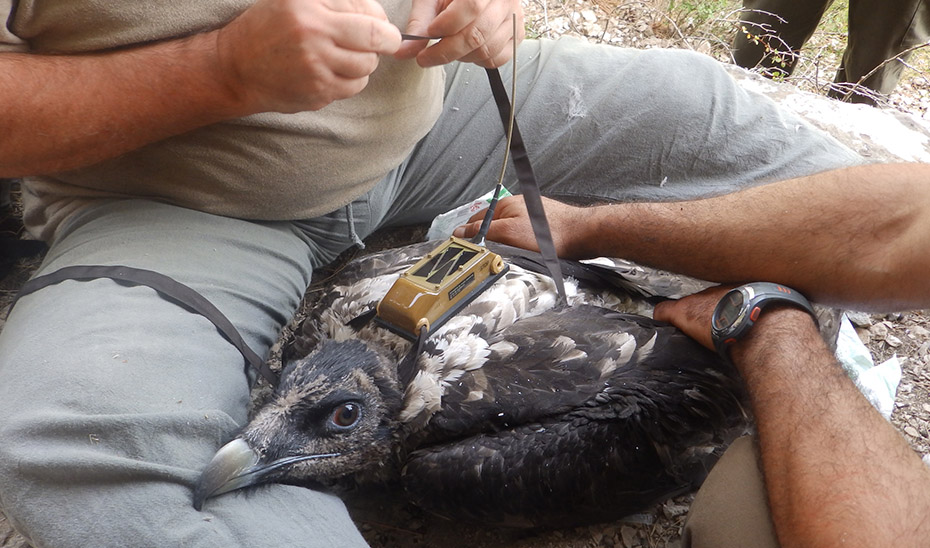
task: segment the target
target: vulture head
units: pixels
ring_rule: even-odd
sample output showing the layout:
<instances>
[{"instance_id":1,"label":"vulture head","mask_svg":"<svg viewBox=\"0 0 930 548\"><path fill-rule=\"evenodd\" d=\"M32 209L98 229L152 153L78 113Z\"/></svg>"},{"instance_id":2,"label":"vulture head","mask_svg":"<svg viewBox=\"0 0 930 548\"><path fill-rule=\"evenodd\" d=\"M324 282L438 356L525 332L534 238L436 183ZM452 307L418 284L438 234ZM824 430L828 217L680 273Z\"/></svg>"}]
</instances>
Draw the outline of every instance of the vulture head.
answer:
<instances>
[{"instance_id":1,"label":"vulture head","mask_svg":"<svg viewBox=\"0 0 930 548\"><path fill-rule=\"evenodd\" d=\"M199 510L207 498L248 486L269 483L333 485L348 474L385 465L392 456L392 437L398 425L395 418L402 403L402 389L397 379L396 365L359 341L332 342L326 340L314 354L290 363L284 370L281 381L271 399L237 437L219 450L202 474L194 493L194 505Z\"/></svg>"}]
</instances>

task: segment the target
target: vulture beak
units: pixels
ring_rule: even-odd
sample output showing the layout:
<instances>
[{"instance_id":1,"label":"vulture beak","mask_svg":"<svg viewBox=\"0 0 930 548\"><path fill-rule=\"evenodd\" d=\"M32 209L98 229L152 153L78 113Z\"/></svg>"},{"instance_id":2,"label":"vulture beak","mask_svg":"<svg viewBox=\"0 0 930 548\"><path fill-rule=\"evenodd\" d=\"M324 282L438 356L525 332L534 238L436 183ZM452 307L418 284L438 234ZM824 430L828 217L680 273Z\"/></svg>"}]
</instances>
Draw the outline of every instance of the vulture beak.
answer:
<instances>
[{"instance_id":1,"label":"vulture beak","mask_svg":"<svg viewBox=\"0 0 930 548\"><path fill-rule=\"evenodd\" d=\"M194 490L193 505L196 510L200 511L205 500L212 497L249 486L264 483L271 472L294 463L312 459L338 456L338 453L290 456L267 463L262 462L261 456L252 449L246 441L241 438L236 438L219 449L202 473Z\"/></svg>"}]
</instances>

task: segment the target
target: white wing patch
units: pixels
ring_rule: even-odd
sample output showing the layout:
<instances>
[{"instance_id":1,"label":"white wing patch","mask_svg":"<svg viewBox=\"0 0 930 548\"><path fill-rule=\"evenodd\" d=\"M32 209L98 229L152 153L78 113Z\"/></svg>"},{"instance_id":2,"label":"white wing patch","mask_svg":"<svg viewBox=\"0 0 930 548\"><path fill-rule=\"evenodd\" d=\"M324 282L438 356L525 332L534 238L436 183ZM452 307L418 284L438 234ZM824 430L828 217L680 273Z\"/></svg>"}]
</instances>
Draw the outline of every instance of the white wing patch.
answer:
<instances>
[{"instance_id":1,"label":"white wing patch","mask_svg":"<svg viewBox=\"0 0 930 548\"><path fill-rule=\"evenodd\" d=\"M648 342L642 345L639 350L639 359L644 359L650 355L654 348L657 340L658 332L655 332Z\"/></svg>"},{"instance_id":2,"label":"white wing patch","mask_svg":"<svg viewBox=\"0 0 930 548\"><path fill-rule=\"evenodd\" d=\"M635 338L630 333L619 333L616 339L618 351L617 364L619 365L628 363L633 356L637 348L637 344Z\"/></svg>"},{"instance_id":3,"label":"white wing patch","mask_svg":"<svg viewBox=\"0 0 930 548\"><path fill-rule=\"evenodd\" d=\"M440 386L433 375L425 371L419 371L407 388L404 397L403 408L399 415L399 420L404 423L413 421L419 417L425 423L431 415L440 409L441 401Z\"/></svg>"},{"instance_id":4,"label":"white wing patch","mask_svg":"<svg viewBox=\"0 0 930 548\"><path fill-rule=\"evenodd\" d=\"M561 362L578 359L586 358L588 354L581 350L577 349L577 345L575 341L569 337L564 335L560 335L553 340L551 347L556 353L552 356L556 361Z\"/></svg>"},{"instance_id":5,"label":"white wing patch","mask_svg":"<svg viewBox=\"0 0 930 548\"><path fill-rule=\"evenodd\" d=\"M497 357L503 360L510 358L519 348L517 344L506 340L502 340L492 344L489 348L489 350L497 354Z\"/></svg>"},{"instance_id":6,"label":"white wing patch","mask_svg":"<svg viewBox=\"0 0 930 548\"><path fill-rule=\"evenodd\" d=\"M605 357L598 361L596 365L600 372L600 379L604 379L610 376L616 370L618 365L618 360L607 357Z\"/></svg>"}]
</instances>

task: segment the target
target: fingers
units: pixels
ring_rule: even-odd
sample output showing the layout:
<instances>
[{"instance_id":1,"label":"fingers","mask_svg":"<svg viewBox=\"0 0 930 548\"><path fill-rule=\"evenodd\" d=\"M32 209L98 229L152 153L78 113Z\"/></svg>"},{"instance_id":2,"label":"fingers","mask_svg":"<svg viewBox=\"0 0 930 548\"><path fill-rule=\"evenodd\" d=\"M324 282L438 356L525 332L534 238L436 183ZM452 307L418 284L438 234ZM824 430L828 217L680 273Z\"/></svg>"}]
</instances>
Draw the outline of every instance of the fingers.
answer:
<instances>
[{"instance_id":1,"label":"fingers","mask_svg":"<svg viewBox=\"0 0 930 548\"><path fill-rule=\"evenodd\" d=\"M528 211L522 195L518 195L501 199L498 204L492 221L486 235L487 239L501 243L534 251L539 251L538 245ZM571 258L583 258L593 256L576 246L572 245L569 234L579 226L578 216L584 216L584 209L572 206L544 197L543 204L557 253L560 257ZM473 237L478 231L483 220L485 212L483 211L472 216L468 223L454 231L454 235L467 238Z\"/></svg>"},{"instance_id":2,"label":"fingers","mask_svg":"<svg viewBox=\"0 0 930 548\"><path fill-rule=\"evenodd\" d=\"M486 236L490 240L509 245L537 251L538 249L522 196L509 196L500 200L496 207L493 220L488 229ZM453 233L456 237L470 238L475 236L480 228L487 210L483 210L472 216L467 224L457 228Z\"/></svg>"},{"instance_id":3,"label":"fingers","mask_svg":"<svg viewBox=\"0 0 930 548\"><path fill-rule=\"evenodd\" d=\"M460 238L473 238L478 232L480 228L481 221L473 221L461 226L457 228L453 231L453 235Z\"/></svg>"},{"instance_id":4,"label":"fingers","mask_svg":"<svg viewBox=\"0 0 930 548\"><path fill-rule=\"evenodd\" d=\"M429 26L436 16L440 7L436 0L413 0L409 17L405 32L412 35L421 36L429 36ZM407 59L415 57L419 52L426 48L429 44L429 40L410 40L403 43L394 56L400 59Z\"/></svg>"},{"instance_id":5,"label":"fingers","mask_svg":"<svg viewBox=\"0 0 930 548\"><path fill-rule=\"evenodd\" d=\"M339 17L334 17L332 38L334 43L340 48L356 52L388 55L396 53L402 42L400 32L395 26L386 21L369 15L353 13L349 13Z\"/></svg>"},{"instance_id":6,"label":"fingers","mask_svg":"<svg viewBox=\"0 0 930 548\"><path fill-rule=\"evenodd\" d=\"M714 309L721 298L733 286L714 286L698 293L688 296L676 301L665 301L657 304L653 312L653 318L670 323L709 349L714 349L711 333L711 321Z\"/></svg>"},{"instance_id":7,"label":"fingers","mask_svg":"<svg viewBox=\"0 0 930 548\"><path fill-rule=\"evenodd\" d=\"M394 54L401 44L400 31L389 22L381 6L373 0L261 0L217 32L217 55L230 88L240 99L244 113L272 111L289 112L320 109L334 101L354 96L366 87L370 76L378 66L380 54Z\"/></svg>"},{"instance_id":8,"label":"fingers","mask_svg":"<svg viewBox=\"0 0 930 548\"><path fill-rule=\"evenodd\" d=\"M513 57L513 27L511 19L506 19L489 32L482 29L483 25L479 22L465 29L439 45L445 47L444 51L434 52L441 57L453 57L461 52L469 52L456 58L461 61L473 63L480 66L488 68L500 67ZM522 27L518 27L517 32L521 32Z\"/></svg>"},{"instance_id":9,"label":"fingers","mask_svg":"<svg viewBox=\"0 0 930 548\"><path fill-rule=\"evenodd\" d=\"M488 68L501 66L512 58L514 36L513 15L517 16L516 41L521 42L525 34L522 9L518 0L452 0L446 8L434 13L426 31L429 36L442 36L442 40L427 47L417 54L417 62L424 67L444 64L457 60L474 63ZM422 19L429 16L425 8L417 14L419 24Z\"/></svg>"},{"instance_id":10,"label":"fingers","mask_svg":"<svg viewBox=\"0 0 930 548\"><path fill-rule=\"evenodd\" d=\"M713 345L710 332L710 316L704 318L699 310L686 298L676 301L667 301L657 304L653 312L653 317L657 320L670 323L707 348L713 349Z\"/></svg>"}]
</instances>

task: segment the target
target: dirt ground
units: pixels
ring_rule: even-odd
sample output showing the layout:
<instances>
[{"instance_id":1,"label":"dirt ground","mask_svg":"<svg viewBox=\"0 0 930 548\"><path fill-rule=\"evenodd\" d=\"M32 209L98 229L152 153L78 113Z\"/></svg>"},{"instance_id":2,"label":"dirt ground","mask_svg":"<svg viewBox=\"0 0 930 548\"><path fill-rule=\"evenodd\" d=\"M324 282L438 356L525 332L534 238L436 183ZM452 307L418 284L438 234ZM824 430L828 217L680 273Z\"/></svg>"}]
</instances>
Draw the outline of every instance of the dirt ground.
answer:
<instances>
[{"instance_id":1,"label":"dirt ground","mask_svg":"<svg viewBox=\"0 0 930 548\"><path fill-rule=\"evenodd\" d=\"M350 507L363 534L373 546L406 548L440 546L447 548L467 547L556 548L606 547L679 547L682 526L692 496L679 497L641 513L616 522L572 529L530 533L469 527L438 519L399 502L389 494L350 499ZM638 2L623 2L619 0L573 0L551 3L544 0L524 0L531 35L550 37L572 34L591 40L636 47L685 47L726 58L726 38L715 31L728 14L702 19L703 15L669 10L668 0L646 0ZM891 421L916 451L930 464L930 315L926 310L886 315L854 315L857 331L878 363L894 355L902 360L903 377L900 384ZM918 71L905 79L891 98L888 106L926 117L930 106L930 81ZM807 65L794 82L801 87L816 88L828 81L837 61L825 54ZM36 265L36 261L21 261L10 275L0 281L0 311L4 311L15 291L27 278ZM20 548L27 545L0 516L0 548ZM827 36L824 43L842 41L842 36Z\"/></svg>"}]
</instances>

